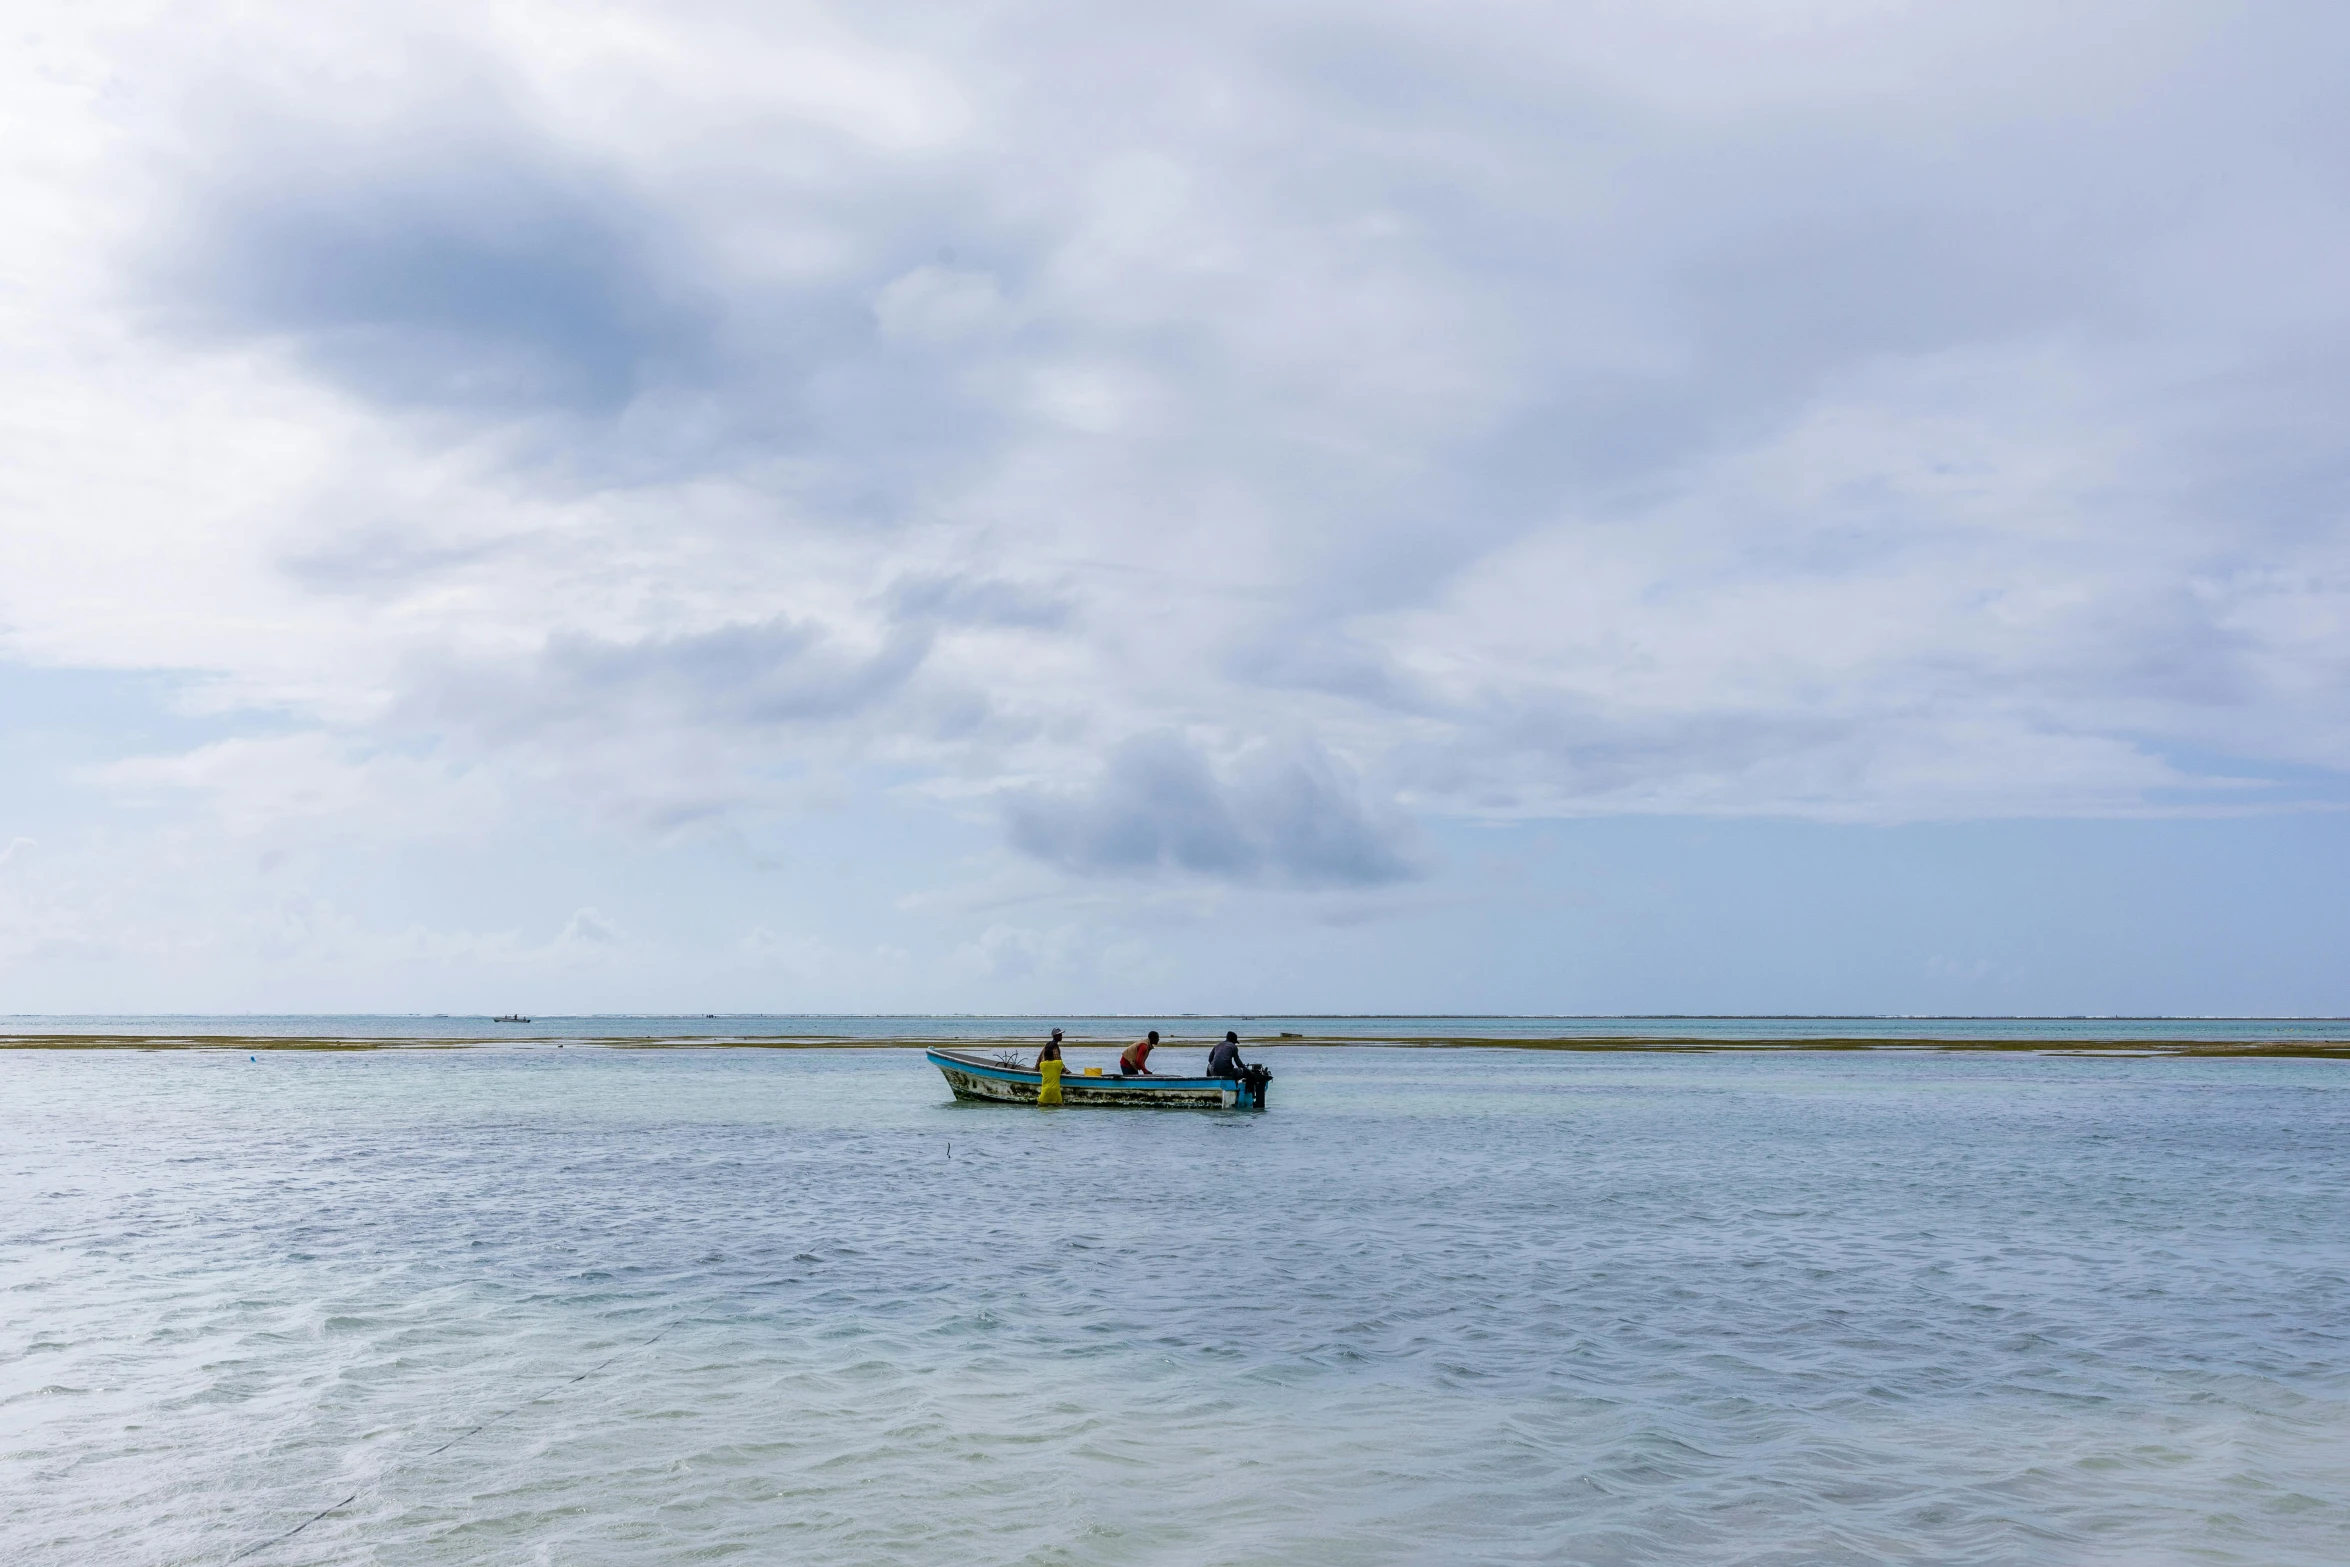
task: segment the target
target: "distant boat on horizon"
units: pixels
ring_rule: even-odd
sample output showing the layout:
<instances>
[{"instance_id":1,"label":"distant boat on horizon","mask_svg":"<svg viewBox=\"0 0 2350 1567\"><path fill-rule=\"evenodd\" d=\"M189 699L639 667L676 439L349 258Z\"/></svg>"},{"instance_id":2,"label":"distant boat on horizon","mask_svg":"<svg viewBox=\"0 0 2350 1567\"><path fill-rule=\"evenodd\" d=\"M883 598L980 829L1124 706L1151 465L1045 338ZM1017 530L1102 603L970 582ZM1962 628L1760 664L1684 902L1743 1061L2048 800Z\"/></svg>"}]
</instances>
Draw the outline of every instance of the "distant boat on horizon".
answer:
<instances>
[{"instance_id":1,"label":"distant boat on horizon","mask_svg":"<svg viewBox=\"0 0 2350 1567\"><path fill-rule=\"evenodd\" d=\"M529 1023L533 1021L531 1017L518 1014L509 1014L495 1017L493 1021L497 1023Z\"/></svg>"}]
</instances>

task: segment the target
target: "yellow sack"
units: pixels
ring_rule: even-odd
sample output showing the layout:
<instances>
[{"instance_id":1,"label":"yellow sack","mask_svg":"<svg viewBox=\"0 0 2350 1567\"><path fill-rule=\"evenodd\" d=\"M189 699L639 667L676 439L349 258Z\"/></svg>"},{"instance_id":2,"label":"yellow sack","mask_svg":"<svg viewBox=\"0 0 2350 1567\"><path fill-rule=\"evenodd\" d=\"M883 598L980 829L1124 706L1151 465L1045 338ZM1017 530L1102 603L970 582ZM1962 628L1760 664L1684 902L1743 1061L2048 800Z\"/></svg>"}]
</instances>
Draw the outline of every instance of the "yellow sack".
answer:
<instances>
[{"instance_id":1,"label":"yellow sack","mask_svg":"<svg viewBox=\"0 0 2350 1567\"><path fill-rule=\"evenodd\" d=\"M1055 1106L1064 1104L1061 1087L1064 1063L1057 1060L1046 1060L1039 1065L1042 1081L1037 1102L1041 1106Z\"/></svg>"}]
</instances>

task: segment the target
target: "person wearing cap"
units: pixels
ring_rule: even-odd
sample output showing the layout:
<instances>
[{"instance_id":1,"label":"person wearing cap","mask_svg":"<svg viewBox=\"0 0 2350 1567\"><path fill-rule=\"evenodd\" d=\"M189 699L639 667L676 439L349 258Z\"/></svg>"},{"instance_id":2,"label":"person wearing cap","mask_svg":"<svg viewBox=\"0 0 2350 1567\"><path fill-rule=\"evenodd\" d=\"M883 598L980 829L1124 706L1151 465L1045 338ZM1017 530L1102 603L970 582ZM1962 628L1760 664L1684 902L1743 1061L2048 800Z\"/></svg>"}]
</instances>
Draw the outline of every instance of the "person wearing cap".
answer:
<instances>
[{"instance_id":1,"label":"person wearing cap","mask_svg":"<svg viewBox=\"0 0 2350 1567\"><path fill-rule=\"evenodd\" d=\"M1235 1031L1228 1030L1222 1041L1212 1048L1209 1058L1207 1075L1212 1078L1239 1079L1248 1068L1248 1064L1240 1060L1238 1035Z\"/></svg>"},{"instance_id":2,"label":"person wearing cap","mask_svg":"<svg viewBox=\"0 0 2350 1567\"><path fill-rule=\"evenodd\" d=\"M1064 1031L1054 1027L1049 1040L1039 1053L1037 1069L1041 1077L1038 1100L1040 1106L1064 1104L1061 1082L1065 1067L1061 1046Z\"/></svg>"},{"instance_id":3,"label":"person wearing cap","mask_svg":"<svg viewBox=\"0 0 2350 1567\"><path fill-rule=\"evenodd\" d=\"M1159 1035L1156 1029L1148 1032L1146 1038L1131 1045L1120 1055L1119 1070L1121 1076L1154 1075L1147 1066L1147 1060L1151 1052L1159 1045Z\"/></svg>"}]
</instances>

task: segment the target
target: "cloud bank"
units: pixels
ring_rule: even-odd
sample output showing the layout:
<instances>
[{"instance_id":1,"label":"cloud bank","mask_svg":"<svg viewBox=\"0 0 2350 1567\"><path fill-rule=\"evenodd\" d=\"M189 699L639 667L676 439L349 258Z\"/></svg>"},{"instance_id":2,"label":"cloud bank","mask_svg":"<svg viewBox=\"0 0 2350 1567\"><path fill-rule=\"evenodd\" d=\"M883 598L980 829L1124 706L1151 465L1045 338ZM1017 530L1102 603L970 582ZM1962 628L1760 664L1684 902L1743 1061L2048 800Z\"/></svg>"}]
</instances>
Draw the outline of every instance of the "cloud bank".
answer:
<instances>
[{"instance_id":1,"label":"cloud bank","mask_svg":"<svg viewBox=\"0 0 2350 1567\"><path fill-rule=\"evenodd\" d=\"M1300 886L1375 885L1406 878L1415 868L1407 849L1408 829L1367 809L1352 778L1318 751L1285 756L1243 755L1232 779L1218 778L1200 755L1175 735L1136 736L1113 751L1092 787L1076 792L1033 789L1014 794L1007 804L1012 845L1046 863L1086 876L1177 870L1247 881L1268 880Z\"/></svg>"},{"instance_id":2,"label":"cloud bank","mask_svg":"<svg viewBox=\"0 0 2350 1567\"><path fill-rule=\"evenodd\" d=\"M227 11L54 7L9 68L0 632L23 664L179 671L212 711L265 716L279 737L122 764L109 787L201 789L233 820L341 799L356 829L422 833L435 810L487 821L540 800L653 835L791 809L823 777L963 815L1054 875L1356 889L1409 880L1428 863L1412 822L1650 813L1895 820L2282 809L2337 798L2350 762L2350 353L2350 137L2333 76L2350 18L2209 4L1727 7L1690 1L1632 6L1063 7L332 5Z\"/></svg>"}]
</instances>

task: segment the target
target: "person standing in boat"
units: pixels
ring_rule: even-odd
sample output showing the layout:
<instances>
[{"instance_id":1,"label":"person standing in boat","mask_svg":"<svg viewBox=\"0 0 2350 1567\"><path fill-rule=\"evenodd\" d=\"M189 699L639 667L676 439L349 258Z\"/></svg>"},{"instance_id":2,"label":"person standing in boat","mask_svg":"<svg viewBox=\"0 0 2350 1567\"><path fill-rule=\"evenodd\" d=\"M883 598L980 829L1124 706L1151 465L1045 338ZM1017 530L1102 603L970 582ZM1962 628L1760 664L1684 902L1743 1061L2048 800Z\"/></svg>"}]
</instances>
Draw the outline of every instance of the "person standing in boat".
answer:
<instances>
[{"instance_id":1,"label":"person standing in boat","mask_svg":"<svg viewBox=\"0 0 2350 1567\"><path fill-rule=\"evenodd\" d=\"M1040 1106L1064 1104L1061 1083L1065 1068L1061 1045L1064 1031L1054 1028L1050 1039L1038 1054L1037 1069L1041 1078L1038 1100Z\"/></svg>"},{"instance_id":2,"label":"person standing in boat","mask_svg":"<svg viewBox=\"0 0 2350 1567\"><path fill-rule=\"evenodd\" d=\"M1154 1075L1147 1066L1147 1060L1150 1054L1159 1044L1159 1035L1156 1029L1148 1032L1146 1038L1129 1046L1120 1056L1119 1069L1121 1076Z\"/></svg>"}]
</instances>

